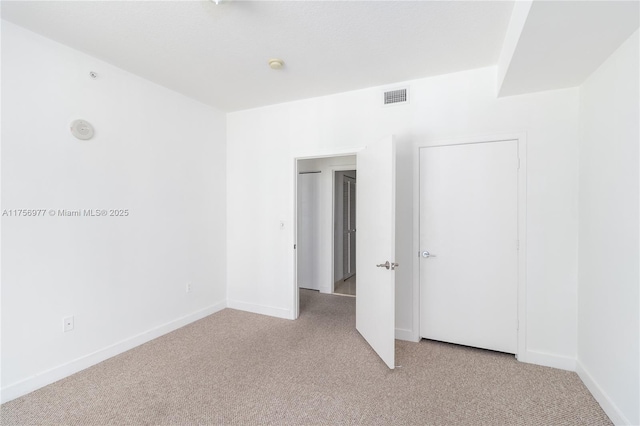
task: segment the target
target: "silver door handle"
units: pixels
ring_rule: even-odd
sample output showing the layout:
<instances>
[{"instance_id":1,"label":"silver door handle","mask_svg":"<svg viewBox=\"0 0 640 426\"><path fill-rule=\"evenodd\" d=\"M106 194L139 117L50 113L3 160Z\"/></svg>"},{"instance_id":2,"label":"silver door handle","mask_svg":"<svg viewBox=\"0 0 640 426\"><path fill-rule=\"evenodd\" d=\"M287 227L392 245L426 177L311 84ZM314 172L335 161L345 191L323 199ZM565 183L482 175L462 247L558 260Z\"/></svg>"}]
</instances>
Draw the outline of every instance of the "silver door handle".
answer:
<instances>
[{"instance_id":1,"label":"silver door handle","mask_svg":"<svg viewBox=\"0 0 640 426\"><path fill-rule=\"evenodd\" d=\"M378 264L375 266L379 267L383 267L389 270L389 269L394 270L399 267L399 265L398 263L386 261L384 264Z\"/></svg>"},{"instance_id":2,"label":"silver door handle","mask_svg":"<svg viewBox=\"0 0 640 426\"><path fill-rule=\"evenodd\" d=\"M431 254L427 251L423 251L421 254L423 258L436 257L437 257L436 255L432 254Z\"/></svg>"},{"instance_id":3,"label":"silver door handle","mask_svg":"<svg viewBox=\"0 0 640 426\"><path fill-rule=\"evenodd\" d=\"M385 267L387 270L390 269L391 265L389 261L387 261L383 264L378 264L375 266L380 267Z\"/></svg>"}]
</instances>

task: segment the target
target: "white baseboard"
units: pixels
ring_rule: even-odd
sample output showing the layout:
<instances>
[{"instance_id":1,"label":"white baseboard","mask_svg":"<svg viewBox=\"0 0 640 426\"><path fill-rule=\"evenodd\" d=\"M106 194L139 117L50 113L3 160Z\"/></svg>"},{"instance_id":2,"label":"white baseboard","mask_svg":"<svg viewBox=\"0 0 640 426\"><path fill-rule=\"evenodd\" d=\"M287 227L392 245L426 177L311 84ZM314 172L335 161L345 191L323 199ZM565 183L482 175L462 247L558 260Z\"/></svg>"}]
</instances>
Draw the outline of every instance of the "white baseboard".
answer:
<instances>
[{"instance_id":1,"label":"white baseboard","mask_svg":"<svg viewBox=\"0 0 640 426\"><path fill-rule=\"evenodd\" d=\"M227 299L227 307L234 309L255 313L270 316L286 319L294 319L291 310L282 308L268 306L255 304L234 300Z\"/></svg>"},{"instance_id":2,"label":"white baseboard","mask_svg":"<svg viewBox=\"0 0 640 426\"><path fill-rule=\"evenodd\" d=\"M518 354L518 360L522 362L555 368L570 371L576 371L576 362L575 358L568 357L545 353L532 351L527 351L523 354Z\"/></svg>"},{"instance_id":3,"label":"white baseboard","mask_svg":"<svg viewBox=\"0 0 640 426\"><path fill-rule=\"evenodd\" d=\"M396 328L395 331L395 339L408 341L415 342L419 341L419 338L417 341L413 330Z\"/></svg>"},{"instance_id":4,"label":"white baseboard","mask_svg":"<svg viewBox=\"0 0 640 426\"><path fill-rule=\"evenodd\" d=\"M38 374L16 383L7 386L0 391L0 402L5 403L69 376L154 339L226 308L226 302L222 301L196 312L184 316L177 319L131 337L104 348Z\"/></svg>"},{"instance_id":5,"label":"white baseboard","mask_svg":"<svg viewBox=\"0 0 640 426\"><path fill-rule=\"evenodd\" d=\"M580 378L607 415L615 425L631 425L631 422L608 396L589 373L581 363L577 360L576 371Z\"/></svg>"}]
</instances>

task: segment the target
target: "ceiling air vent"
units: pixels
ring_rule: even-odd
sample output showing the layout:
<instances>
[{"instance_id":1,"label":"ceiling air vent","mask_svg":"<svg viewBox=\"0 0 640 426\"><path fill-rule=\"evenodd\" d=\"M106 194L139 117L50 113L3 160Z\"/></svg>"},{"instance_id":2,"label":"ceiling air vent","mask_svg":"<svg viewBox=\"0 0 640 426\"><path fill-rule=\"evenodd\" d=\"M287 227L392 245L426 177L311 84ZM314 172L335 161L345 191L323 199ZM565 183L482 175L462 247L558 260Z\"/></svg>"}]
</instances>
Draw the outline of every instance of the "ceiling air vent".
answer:
<instances>
[{"instance_id":1,"label":"ceiling air vent","mask_svg":"<svg viewBox=\"0 0 640 426\"><path fill-rule=\"evenodd\" d=\"M394 89L396 90L385 91L384 94L383 105L391 105L408 103L408 89L406 88Z\"/></svg>"}]
</instances>

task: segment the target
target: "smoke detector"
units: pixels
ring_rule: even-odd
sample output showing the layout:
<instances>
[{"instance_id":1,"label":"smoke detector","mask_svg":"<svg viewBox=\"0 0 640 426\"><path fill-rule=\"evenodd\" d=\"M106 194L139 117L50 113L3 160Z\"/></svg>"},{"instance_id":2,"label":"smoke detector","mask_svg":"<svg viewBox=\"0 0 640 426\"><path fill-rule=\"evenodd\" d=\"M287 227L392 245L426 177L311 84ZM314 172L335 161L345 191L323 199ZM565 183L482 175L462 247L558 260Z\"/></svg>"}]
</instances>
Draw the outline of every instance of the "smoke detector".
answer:
<instances>
[{"instance_id":1,"label":"smoke detector","mask_svg":"<svg viewBox=\"0 0 640 426\"><path fill-rule=\"evenodd\" d=\"M71 133L78 139L83 140L88 140L92 138L94 134L94 130L91 124L84 120L79 119L73 121L70 126Z\"/></svg>"}]
</instances>

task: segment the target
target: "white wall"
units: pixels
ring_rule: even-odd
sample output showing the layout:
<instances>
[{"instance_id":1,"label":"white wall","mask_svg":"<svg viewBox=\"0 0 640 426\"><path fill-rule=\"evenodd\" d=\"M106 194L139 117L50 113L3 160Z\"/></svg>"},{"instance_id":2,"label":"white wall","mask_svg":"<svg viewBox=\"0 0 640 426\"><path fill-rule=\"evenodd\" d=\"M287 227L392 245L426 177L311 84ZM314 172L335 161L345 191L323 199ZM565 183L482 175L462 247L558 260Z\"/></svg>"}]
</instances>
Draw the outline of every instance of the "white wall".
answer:
<instances>
[{"instance_id":1,"label":"white wall","mask_svg":"<svg viewBox=\"0 0 640 426\"><path fill-rule=\"evenodd\" d=\"M639 289L640 276L639 227L639 101L639 38L637 30L580 88L579 211L579 258L578 371L609 416L618 424L640 424L640 408Z\"/></svg>"},{"instance_id":2,"label":"white wall","mask_svg":"<svg viewBox=\"0 0 640 426\"><path fill-rule=\"evenodd\" d=\"M226 299L225 114L100 61L3 21L2 29L2 209L129 209L129 217L2 217L2 400L11 399L223 307ZM96 135L91 141L79 141L71 136L68 123L80 117L95 125ZM63 317L75 315L75 331L63 333ZM90 70L99 73L95 81L87 76ZM186 294L186 282L192 283L192 291Z\"/></svg>"},{"instance_id":3,"label":"white wall","mask_svg":"<svg viewBox=\"0 0 640 426\"><path fill-rule=\"evenodd\" d=\"M526 132L528 139L528 163L527 332L528 358L536 362L573 368L576 348L577 260L577 140L578 89L572 89L496 99L496 67L411 81L411 104L403 106L380 107L381 87L232 113L227 115L228 219L228 298L239 308L290 318L294 316L293 279L294 157L352 151L386 135L395 134L398 143L397 210L397 261L404 266L398 269L396 323L399 336L413 331L412 286L413 143L427 143L450 138L501 133ZM246 246L252 246L264 255L253 259L253 268L244 267ZM285 221L285 230L280 230L279 221Z\"/></svg>"}]
</instances>

